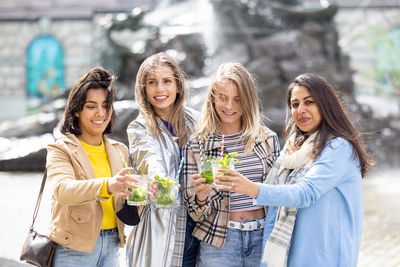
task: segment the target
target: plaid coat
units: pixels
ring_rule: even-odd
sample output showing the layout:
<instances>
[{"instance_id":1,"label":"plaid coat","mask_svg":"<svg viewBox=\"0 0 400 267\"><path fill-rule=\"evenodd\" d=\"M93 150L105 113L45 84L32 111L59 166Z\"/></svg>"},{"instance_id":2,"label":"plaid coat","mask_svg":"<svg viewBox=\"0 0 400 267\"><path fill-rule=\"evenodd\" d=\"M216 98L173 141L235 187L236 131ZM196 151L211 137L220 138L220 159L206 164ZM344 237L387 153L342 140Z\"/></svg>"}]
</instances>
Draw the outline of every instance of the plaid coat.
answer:
<instances>
[{"instance_id":1,"label":"plaid coat","mask_svg":"<svg viewBox=\"0 0 400 267\"><path fill-rule=\"evenodd\" d=\"M196 225L192 234L194 236L200 240L219 248L224 247L227 231L227 225L229 220L230 206L230 192L225 192L212 189L208 195L206 204L200 208L196 203L193 182L191 175L199 173L197 164L200 159L200 150L199 143L197 138L191 138L184 147L182 152L185 159L180 179L183 190L184 201L190 215L196 223ZM262 142L256 142L253 149L255 153L260 159L263 166L263 182L266 178L268 173L279 154L280 149L278 139L276 134L268 128L264 127L266 139ZM203 161L209 156L219 157L220 153L221 145L216 134L207 138L202 144L204 153L203 157ZM224 151L226 154L234 151Z\"/></svg>"}]
</instances>

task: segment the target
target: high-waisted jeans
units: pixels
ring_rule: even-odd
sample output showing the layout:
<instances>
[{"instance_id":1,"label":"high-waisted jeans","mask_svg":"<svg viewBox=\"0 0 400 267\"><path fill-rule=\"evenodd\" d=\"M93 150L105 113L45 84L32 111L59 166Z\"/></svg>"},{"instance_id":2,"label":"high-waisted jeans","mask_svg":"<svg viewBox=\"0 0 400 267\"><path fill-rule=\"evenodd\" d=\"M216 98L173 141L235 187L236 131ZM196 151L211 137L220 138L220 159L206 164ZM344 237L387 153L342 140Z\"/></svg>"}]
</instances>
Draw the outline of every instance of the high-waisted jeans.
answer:
<instances>
[{"instance_id":1,"label":"high-waisted jeans","mask_svg":"<svg viewBox=\"0 0 400 267\"><path fill-rule=\"evenodd\" d=\"M118 267L119 265L118 231L116 227L113 229L101 230L97 240L95 248L93 252L91 253L82 252L59 245L57 245L54 267Z\"/></svg>"},{"instance_id":2,"label":"high-waisted jeans","mask_svg":"<svg viewBox=\"0 0 400 267\"><path fill-rule=\"evenodd\" d=\"M258 229L250 231L245 231L227 228L228 230L225 244L223 248L218 248L204 242L200 242L199 267L218 267L222 266L233 267L249 267L260 266L263 238L263 229Z\"/></svg>"}]
</instances>

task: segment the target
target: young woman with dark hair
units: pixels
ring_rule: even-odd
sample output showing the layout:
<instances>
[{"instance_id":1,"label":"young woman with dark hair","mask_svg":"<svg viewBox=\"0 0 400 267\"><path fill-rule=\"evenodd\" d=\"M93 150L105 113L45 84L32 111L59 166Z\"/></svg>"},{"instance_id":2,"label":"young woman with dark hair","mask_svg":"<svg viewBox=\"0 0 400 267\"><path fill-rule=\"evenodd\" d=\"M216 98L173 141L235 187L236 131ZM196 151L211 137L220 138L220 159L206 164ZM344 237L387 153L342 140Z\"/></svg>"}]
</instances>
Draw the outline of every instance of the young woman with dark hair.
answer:
<instances>
[{"instance_id":1,"label":"young woman with dark hair","mask_svg":"<svg viewBox=\"0 0 400 267\"><path fill-rule=\"evenodd\" d=\"M97 68L90 70L87 74L80 78L71 91L65 109L63 121L60 128L61 133L65 134L73 134L77 136L81 135L82 131L79 125L79 118L75 115L82 111L87 100L87 96L89 89L105 89L106 96L104 104L105 108L110 112L111 116L110 121L102 134L108 134L112 132L112 128L115 122L116 116L115 112L112 108L112 105L115 98L115 90L112 83L112 75L106 71Z\"/></svg>"},{"instance_id":2,"label":"young woman with dark hair","mask_svg":"<svg viewBox=\"0 0 400 267\"><path fill-rule=\"evenodd\" d=\"M53 185L52 208L52 217L47 236L58 244L55 259L55 266L67 267L84 266L119 266L118 247L125 244L124 224L117 218L116 213L123 205L123 198L129 193L126 188L134 188L135 179L128 174L133 168L125 168L124 162L121 158L121 153L129 162L129 155L127 147L121 143L106 138L104 134L111 133L115 115L113 108L115 93L112 75L106 70L99 68L94 68L81 78L73 87L69 95L60 129L63 137L54 144L50 144L47 149L47 161L46 165L48 176Z\"/></svg>"},{"instance_id":3,"label":"young woman with dark hair","mask_svg":"<svg viewBox=\"0 0 400 267\"><path fill-rule=\"evenodd\" d=\"M362 177L366 174L373 165L373 161L365 148L363 140L359 131L357 131L346 114L345 109L331 85L323 79L313 74L304 74L297 77L289 87L287 95L287 104L290 109L293 90L300 86L306 88L314 99L318 106L322 119L318 129L319 132L315 141L313 154L316 158L321 153L330 137L340 137L352 144L354 157L358 157L360 164ZM299 137L295 141L301 143L310 135L306 131L302 131L296 124L296 119L292 117L285 130L285 135L287 139L292 133L297 132Z\"/></svg>"},{"instance_id":4,"label":"young woman with dark hair","mask_svg":"<svg viewBox=\"0 0 400 267\"><path fill-rule=\"evenodd\" d=\"M224 171L232 176L221 176L220 179L224 179L233 184L232 190L254 197L254 204L269 206L264 233L263 266L273 267L318 266L334 267L339 266L357 266L357 261L361 239L363 215L363 195L362 178L372 166L373 162L365 148L360 134L352 124L334 90L323 78L313 74L302 74L296 78L289 87L287 101L291 116L285 131L287 141L280 156L270 172L264 184L254 183L236 171Z\"/></svg>"}]
</instances>

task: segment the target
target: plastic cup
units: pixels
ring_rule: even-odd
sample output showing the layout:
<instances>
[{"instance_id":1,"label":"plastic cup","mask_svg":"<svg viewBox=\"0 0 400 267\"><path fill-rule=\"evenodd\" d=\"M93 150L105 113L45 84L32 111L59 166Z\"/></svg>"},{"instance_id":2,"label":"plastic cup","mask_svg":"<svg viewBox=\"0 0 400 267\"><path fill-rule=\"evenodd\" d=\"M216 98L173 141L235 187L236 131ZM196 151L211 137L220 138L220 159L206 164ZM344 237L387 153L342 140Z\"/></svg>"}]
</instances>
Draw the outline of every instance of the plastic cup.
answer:
<instances>
[{"instance_id":1,"label":"plastic cup","mask_svg":"<svg viewBox=\"0 0 400 267\"><path fill-rule=\"evenodd\" d=\"M127 197L127 204L130 205L138 206L139 205L143 205L147 204L148 197L149 177L146 175L138 175L134 177L136 177L138 181L137 182L137 188L135 189L128 188L128 192L129 191L133 193Z\"/></svg>"},{"instance_id":2,"label":"plastic cup","mask_svg":"<svg viewBox=\"0 0 400 267\"><path fill-rule=\"evenodd\" d=\"M229 165L228 168L221 166L220 161L219 163L216 159L215 161L212 161L213 175L213 179L214 181L212 185L214 188L219 189L229 189L232 187L230 186L217 184L214 182L219 181L222 182L226 182L226 180L221 180L223 179L218 180L214 178L217 176L230 176L227 174L222 173L224 172L220 172L217 170L222 170L227 169L234 170L234 161L232 160L229 161Z\"/></svg>"},{"instance_id":3,"label":"plastic cup","mask_svg":"<svg viewBox=\"0 0 400 267\"><path fill-rule=\"evenodd\" d=\"M212 162L217 160L205 160L202 166L199 160L198 165L198 170L199 170L202 177L206 179L206 184L212 185L214 181L214 177L213 172Z\"/></svg>"},{"instance_id":4,"label":"plastic cup","mask_svg":"<svg viewBox=\"0 0 400 267\"><path fill-rule=\"evenodd\" d=\"M158 190L156 194L155 205L158 208L172 208L175 206L177 199L179 191L179 189L174 179L162 178L161 177L162 181L157 180L157 184Z\"/></svg>"}]
</instances>

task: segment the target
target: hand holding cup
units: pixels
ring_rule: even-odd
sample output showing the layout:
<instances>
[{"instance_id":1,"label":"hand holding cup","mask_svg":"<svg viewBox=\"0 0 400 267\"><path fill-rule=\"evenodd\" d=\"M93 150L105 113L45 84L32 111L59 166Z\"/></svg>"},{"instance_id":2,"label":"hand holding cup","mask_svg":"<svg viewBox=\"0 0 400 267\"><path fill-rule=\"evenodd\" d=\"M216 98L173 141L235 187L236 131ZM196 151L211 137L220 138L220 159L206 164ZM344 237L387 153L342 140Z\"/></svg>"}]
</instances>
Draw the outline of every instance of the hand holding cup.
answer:
<instances>
[{"instance_id":1,"label":"hand holding cup","mask_svg":"<svg viewBox=\"0 0 400 267\"><path fill-rule=\"evenodd\" d=\"M134 170L131 168L122 168L117 174L107 180L107 187L108 193L113 194L118 194L119 197L124 198L131 193L128 190L128 188L132 188L132 189L136 188L137 179L131 175L129 174Z\"/></svg>"},{"instance_id":2,"label":"hand holding cup","mask_svg":"<svg viewBox=\"0 0 400 267\"><path fill-rule=\"evenodd\" d=\"M221 185L225 187L218 190L225 191L232 191L241 194L245 194L252 197L258 197L259 187L258 183L252 182L246 177L242 175L237 171L228 169L218 170L220 174L219 176L215 177L217 185Z\"/></svg>"}]
</instances>

